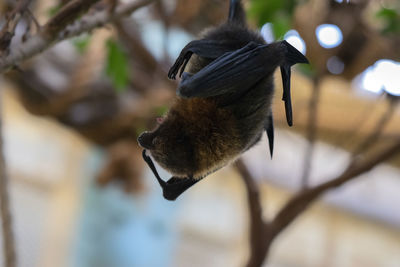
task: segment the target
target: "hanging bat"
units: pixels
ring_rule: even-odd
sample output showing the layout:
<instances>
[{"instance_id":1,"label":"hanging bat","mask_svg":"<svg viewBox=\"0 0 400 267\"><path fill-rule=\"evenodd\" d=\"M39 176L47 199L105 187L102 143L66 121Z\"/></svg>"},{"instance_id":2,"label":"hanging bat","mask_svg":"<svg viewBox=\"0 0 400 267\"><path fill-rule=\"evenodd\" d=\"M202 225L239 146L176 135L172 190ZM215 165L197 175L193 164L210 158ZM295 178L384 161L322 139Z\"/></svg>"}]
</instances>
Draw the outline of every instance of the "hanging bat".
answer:
<instances>
[{"instance_id":1,"label":"hanging bat","mask_svg":"<svg viewBox=\"0 0 400 267\"><path fill-rule=\"evenodd\" d=\"M292 115L290 85L291 66L297 63L308 63L308 59L286 41L267 44L259 34L248 29L245 20L245 14L240 0L231 0L228 21L224 24L205 33L202 39L190 42L183 49L168 74L169 79L175 79L178 73L181 79L177 89L177 98L167 114L153 131L142 133L138 139L139 145L143 147L143 157L153 172L163 190L164 197L169 200L174 200L187 189L203 178L233 161L259 141L265 129L268 137L271 157L273 152L274 137L273 120L271 108L274 90L273 81L273 74L276 68L280 67L283 83L283 97L288 125L292 127ZM146 150L150 151L151 156L165 169L174 176L167 181L161 179L150 157L146 154Z\"/></svg>"}]
</instances>

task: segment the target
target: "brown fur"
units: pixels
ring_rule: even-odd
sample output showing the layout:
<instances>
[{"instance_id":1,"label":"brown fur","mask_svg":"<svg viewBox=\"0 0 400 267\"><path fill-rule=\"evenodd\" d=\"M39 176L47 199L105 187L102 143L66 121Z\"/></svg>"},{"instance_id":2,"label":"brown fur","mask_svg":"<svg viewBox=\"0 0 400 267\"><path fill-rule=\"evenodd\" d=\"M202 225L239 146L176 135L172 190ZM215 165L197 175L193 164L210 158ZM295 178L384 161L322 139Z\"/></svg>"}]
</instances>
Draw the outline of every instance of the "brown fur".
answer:
<instances>
[{"instance_id":1,"label":"brown fur","mask_svg":"<svg viewBox=\"0 0 400 267\"><path fill-rule=\"evenodd\" d=\"M213 171L221 167L230 161L244 149L241 144L235 118L229 109L219 108L214 100L210 98L198 98L186 99L178 98L175 103L171 108L164 121L153 133L155 148L150 151L152 155L160 165L175 175L175 176L184 177L191 175L196 178L200 178ZM231 142L225 142L228 138Z\"/></svg>"}]
</instances>

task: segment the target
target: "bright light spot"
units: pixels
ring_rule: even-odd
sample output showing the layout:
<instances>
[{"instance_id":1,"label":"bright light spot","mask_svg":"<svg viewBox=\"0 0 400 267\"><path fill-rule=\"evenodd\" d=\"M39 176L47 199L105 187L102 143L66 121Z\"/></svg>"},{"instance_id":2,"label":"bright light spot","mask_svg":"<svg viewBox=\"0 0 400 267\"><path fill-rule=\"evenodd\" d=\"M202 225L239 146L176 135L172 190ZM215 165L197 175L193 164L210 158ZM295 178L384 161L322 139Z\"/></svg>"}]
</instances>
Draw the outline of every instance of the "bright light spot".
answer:
<instances>
[{"instance_id":1,"label":"bright light spot","mask_svg":"<svg viewBox=\"0 0 400 267\"><path fill-rule=\"evenodd\" d=\"M343 62L338 57L334 56L330 58L329 58L326 65L327 65L327 68L330 73L335 74L337 75L342 73L344 69L345 66Z\"/></svg>"},{"instance_id":2,"label":"bright light spot","mask_svg":"<svg viewBox=\"0 0 400 267\"><path fill-rule=\"evenodd\" d=\"M331 24L323 24L316 27L316 35L319 43L322 47L327 48L332 48L336 47L341 44L341 43L343 39L342 33L339 27L335 25Z\"/></svg>"},{"instance_id":3,"label":"bright light spot","mask_svg":"<svg viewBox=\"0 0 400 267\"><path fill-rule=\"evenodd\" d=\"M274 41L274 37L273 32L272 25L271 23L267 23L263 25L261 29L261 34L264 39L267 43L272 43Z\"/></svg>"},{"instance_id":4,"label":"bright light spot","mask_svg":"<svg viewBox=\"0 0 400 267\"><path fill-rule=\"evenodd\" d=\"M393 95L395 95L400 96L400 62L392 61L394 60L382 59L384 60L380 60L375 63L377 65L376 70L379 74L383 80L383 86L385 91Z\"/></svg>"},{"instance_id":5,"label":"bright light spot","mask_svg":"<svg viewBox=\"0 0 400 267\"><path fill-rule=\"evenodd\" d=\"M400 96L400 63L392 60L386 59L382 59L377 61L374 65L367 68L357 79L359 79L359 87L368 91L376 93L380 93L383 89L390 94Z\"/></svg>"},{"instance_id":6,"label":"bright light spot","mask_svg":"<svg viewBox=\"0 0 400 267\"><path fill-rule=\"evenodd\" d=\"M306 52L306 45L304 41L296 30L290 30L285 34L284 39L298 50L303 54L307 53Z\"/></svg>"},{"instance_id":7,"label":"bright light spot","mask_svg":"<svg viewBox=\"0 0 400 267\"><path fill-rule=\"evenodd\" d=\"M368 91L375 93L381 93L382 89L383 89L383 85L381 79L380 81L378 76L379 76L375 71L375 67L371 66L366 69L363 73L361 79L361 84L362 88Z\"/></svg>"}]
</instances>

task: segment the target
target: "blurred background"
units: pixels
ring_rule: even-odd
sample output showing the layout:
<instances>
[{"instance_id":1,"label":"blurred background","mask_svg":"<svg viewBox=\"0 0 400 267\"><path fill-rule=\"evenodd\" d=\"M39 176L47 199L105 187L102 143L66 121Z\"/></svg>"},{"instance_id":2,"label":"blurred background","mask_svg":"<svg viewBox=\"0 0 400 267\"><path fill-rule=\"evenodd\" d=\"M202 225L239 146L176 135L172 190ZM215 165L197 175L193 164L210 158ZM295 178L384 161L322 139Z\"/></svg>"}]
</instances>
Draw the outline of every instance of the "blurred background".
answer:
<instances>
[{"instance_id":1,"label":"blurred background","mask_svg":"<svg viewBox=\"0 0 400 267\"><path fill-rule=\"evenodd\" d=\"M210 176L189 190L173 203L164 200L155 178L143 161L136 140L138 134L156 126L156 118L165 114L174 99L177 82L166 79L168 70L187 42L200 36L203 30L226 21L229 0L164 0L157 1L107 26L58 44L1 76L4 151L9 179L9 190L18 262L18 266L40 267L69 266L84 267L245 266L249 253L249 214L245 188L241 175L234 166L228 166ZM276 72L276 93L273 106L276 127L274 158L270 159L266 137L255 147L244 154L242 160L259 186L263 217L270 219L294 193L339 175L353 158L370 156L400 137L400 2L396 0L244 0L250 27L260 32L267 42L285 39L307 56L311 64L296 67L292 74L293 127L287 127L281 93L280 72ZM326 195L305 212L275 239L264 266L278 267L323 266L400 267L400 155ZM62 0L32 0L29 9L41 26L69 1ZM33 32L32 19L25 18L17 25L11 47ZM5 24L5 14L15 6L14 1L0 1L0 26ZM166 179L170 175L159 168L161 177ZM4 266L4 255L0 255L0 266ZM103 1L92 9L102 8Z\"/></svg>"}]
</instances>

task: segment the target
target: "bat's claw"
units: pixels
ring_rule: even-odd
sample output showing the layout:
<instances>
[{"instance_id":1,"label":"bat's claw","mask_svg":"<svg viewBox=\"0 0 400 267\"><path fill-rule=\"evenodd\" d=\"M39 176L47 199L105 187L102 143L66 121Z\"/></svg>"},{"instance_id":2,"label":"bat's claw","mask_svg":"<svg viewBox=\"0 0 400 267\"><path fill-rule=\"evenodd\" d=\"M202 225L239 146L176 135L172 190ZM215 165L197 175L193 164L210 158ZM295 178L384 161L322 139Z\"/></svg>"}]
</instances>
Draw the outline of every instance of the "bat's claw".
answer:
<instances>
[{"instance_id":1,"label":"bat's claw","mask_svg":"<svg viewBox=\"0 0 400 267\"><path fill-rule=\"evenodd\" d=\"M163 187L163 195L165 199L172 201L176 200L179 196L189 188L198 182L201 179L196 179L189 177L185 178L181 178L171 177L166 183L165 187Z\"/></svg>"},{"instance_id":2,"label":"bat's claw","mask_svg":"<svg viewBox=\"0 0 400 267\"><path fill-rule=\"evenodd\" d=\"M177 75L180 69L181 69L179 77L180 76L182 76L182 74L193 53L189 51L185 51L183 49L181 53L173 65L170 69L168 73L168 78L171 79L176 79L176 75Z\"/></svg>"},{"instance_id":3,"label":"bat's claw","mask_svg":"<svg viewBox=\"0 0 400 267\"><path fill-rule=\"evenodd\" d=\"M175 200L184 192L189 188L199 181L201 179L195 179L191 177L184 178L180 178L172 177L166 182L160 178L160 177L150 157L146 155L146 150L144 149L142 153L143 158L150 168L155 176L160 185L162 189L164 198L170 201L174 201Z\"/></svg>"}]
</instances>

